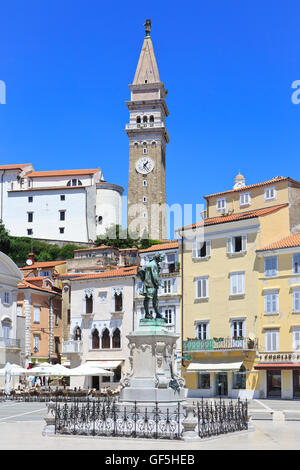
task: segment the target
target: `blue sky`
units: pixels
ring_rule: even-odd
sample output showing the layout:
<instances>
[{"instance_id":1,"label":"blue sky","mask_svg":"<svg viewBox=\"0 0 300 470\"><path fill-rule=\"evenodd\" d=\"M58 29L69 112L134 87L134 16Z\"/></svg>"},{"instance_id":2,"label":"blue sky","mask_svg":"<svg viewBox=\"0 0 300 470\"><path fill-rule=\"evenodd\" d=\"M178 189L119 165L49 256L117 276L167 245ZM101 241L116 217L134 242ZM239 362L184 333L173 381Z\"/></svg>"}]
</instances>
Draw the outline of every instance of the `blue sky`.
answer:
<instances>
[{"instance_id":1,"label":"blue sky","mask_svg":"<svg viewBox=\"0 0 300 470\"><path fill-rule=\"evenodd\" d=\"M0 164L32 162L36 170L46 170L101 167L106 180L122 185L127 193L128 157L128 140L124 128L129 119L125 102L130 97L128 85L133 79L144 36L143 24L146 18L152 19L152 37L161 78L169 92L167 102L170 112L167 122L170 140L167 150L167 203L194 204L203 202L202 196L231 188L236 174L241 170L248 184L266 180L278 175L300 179L299 164L300 105L291 104L292 82L300 79L299 60L299 31L300 3L296 0L237 0L157 1L105 2L93 0L31 0L27 2L11 0L1 5L0 52L0 80L6 81L6 105L0 105Z\"/></svg>"}]
</instances>

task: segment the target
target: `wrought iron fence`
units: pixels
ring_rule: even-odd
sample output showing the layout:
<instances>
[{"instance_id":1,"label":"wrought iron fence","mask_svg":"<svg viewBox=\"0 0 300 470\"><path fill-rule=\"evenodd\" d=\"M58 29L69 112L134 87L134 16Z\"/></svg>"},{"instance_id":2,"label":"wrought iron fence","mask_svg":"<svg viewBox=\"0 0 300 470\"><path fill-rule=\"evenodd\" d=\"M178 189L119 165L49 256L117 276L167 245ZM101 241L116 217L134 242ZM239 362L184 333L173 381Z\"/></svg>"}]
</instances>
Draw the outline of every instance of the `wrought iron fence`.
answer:
<instances>
[{"instance_id":1,"label":"wrought iron fence","mask_svg":"<svg viewBox=\"0 0 300 470\"><path fill-rule=\"evenodd\" d=\"M202 399L201 402L197 402L195 414L197 414L198 422L198 431L199 437L203 438L237 431L246 430L248 429L248 405L247 401L242 401L238 399L235 403L231 401L227 403L223 400L217 401L210 401Z\"/></svg>"},{"instance_id":2,"label":"wrought iron fence","mask_svg":"<svg viewBox=\"0 0 300 470\"><path fill-rule=\"evenodd\" d=\"M139 407L136 402L131 406L122 407L113 399L98 399L96 400L88 400L84 403L75 400L71 403L62 403L56 402L55 411L55 434L73 434L99 436L112 436L136 438L169 439L181 439L182 427L181 422L184 417L183 408L179 401L173 409L161 407L161 403L156 402L154 407Z\"/></svg>"}]
</instances>

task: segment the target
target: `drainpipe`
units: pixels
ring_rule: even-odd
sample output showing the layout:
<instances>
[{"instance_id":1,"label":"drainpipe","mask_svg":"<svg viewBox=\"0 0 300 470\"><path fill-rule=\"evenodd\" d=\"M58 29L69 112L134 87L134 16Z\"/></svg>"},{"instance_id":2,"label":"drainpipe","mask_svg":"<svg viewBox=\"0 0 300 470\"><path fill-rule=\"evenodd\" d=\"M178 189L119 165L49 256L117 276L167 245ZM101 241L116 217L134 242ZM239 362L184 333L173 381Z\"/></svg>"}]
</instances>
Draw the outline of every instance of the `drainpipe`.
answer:
<instances>
[{"instance_id":1,"label":"drainpipe","mask_svg":"<svg viewBox=\"0 0 300 470\"><path fill-rule=\"evenodd\" d=\"M1 219L3 223L3 200L4 186L3 188L4 182L4 175L6 170L3 170L1 177L1 215L0 219Z\"/></svg>"},{"instance_id":2,"label":"drainpipe","mask_svg":"<svg viewBox=\"0 0 300 470\"><path fill-rule=\"evenodd\" d=\"M183 295L184 283L184 279L183 272L184 274L183 265L183 257L184 241L183 234L181 231L181 355L183 356L183 332L184 312L184 308ZM182 357L181 363L183 367L184 365L184 361Z\"/></svg>"}]
</instances>

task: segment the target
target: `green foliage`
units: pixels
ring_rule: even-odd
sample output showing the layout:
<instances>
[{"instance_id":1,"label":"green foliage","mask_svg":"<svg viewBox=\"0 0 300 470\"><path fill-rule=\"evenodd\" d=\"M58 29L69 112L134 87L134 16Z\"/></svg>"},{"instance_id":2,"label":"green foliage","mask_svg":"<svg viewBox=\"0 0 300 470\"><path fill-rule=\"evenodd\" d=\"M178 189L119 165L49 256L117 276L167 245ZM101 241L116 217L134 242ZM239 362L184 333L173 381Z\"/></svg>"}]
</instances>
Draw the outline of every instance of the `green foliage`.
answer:
<instances>
[{"instance_id":1,"label":"green foliage","mask_svg":"<svg viewBox=\"0 0 300 470\"><path fill-rule=\"evenodd\" d=\"M10 250L10 245L11 243L9 234L1 220L0 221L0 251L1 251L6 254L8 254Z\"/></svg>"},{"instance_id":2,"label":"green foliage","mask_svg":"<svg viewBox=\"0 0 300 470\"><path fill-rule=\"evenodd\" d=\"M119 225L112 225L107 228L105 232L102 236L98 236L95 241L95 245L98 246L102 245L113 246L119 248L130 248L135 246L139 249L146 249L153 245L162 243L160 241L156 240L149 239L147 234L148 233L144 232L142 238L137 238L136 234L128 233L128 229L124 229Z\"/></svg>"}]
</instances>

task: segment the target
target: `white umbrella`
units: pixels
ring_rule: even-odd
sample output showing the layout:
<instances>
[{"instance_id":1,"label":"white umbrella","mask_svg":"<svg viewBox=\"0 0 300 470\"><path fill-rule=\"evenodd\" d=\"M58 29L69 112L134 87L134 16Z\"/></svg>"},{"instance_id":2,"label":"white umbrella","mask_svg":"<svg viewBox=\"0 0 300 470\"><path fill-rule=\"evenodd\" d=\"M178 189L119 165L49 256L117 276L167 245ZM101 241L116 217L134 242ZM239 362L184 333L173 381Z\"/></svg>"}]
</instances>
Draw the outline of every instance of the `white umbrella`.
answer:
<instances>
[{"instance_id":1,"label":"white umbrella","mask_svg":"<svg viewBox=\"0 0 300 470\"><path fill-rule=\"evenodd\" d=\"M10 368L10 375L12 376L16 376L25 375L27 372L27 370L20 366L16 364L13 364L7 363L5 367L1 369L0 370L0 376L5 376L7 368Z\"/></svg>"},{"instance_id":2,"label":"white umbrella","mask_svg":"<svg viewBox=\"0 0 300 470\"><path fill-rule=\"evenodd\" d=\"M59 376L68 375L68 373L69 369L68 369L63 366L59 364L54 365L46 363L45 363L40 364L40 365L26 371L27 375L34 376Z\"/></svg>"},{"instance_id":3,"label":"white umbrella","mask_svg":"<svg viewBox=\"0 0 300 470\"><path fill-rule=\"evenodd\" d=\"M96 366L86 365L88 364L84 364L72 369L68 369L68 376L112 376L115 374L112 372Z\"/></svg>"}]
</instances>

